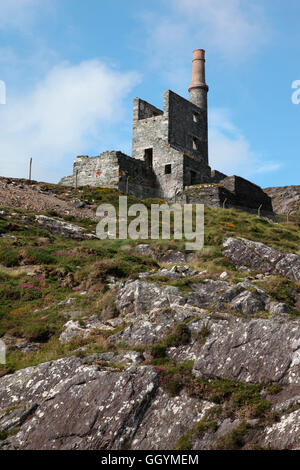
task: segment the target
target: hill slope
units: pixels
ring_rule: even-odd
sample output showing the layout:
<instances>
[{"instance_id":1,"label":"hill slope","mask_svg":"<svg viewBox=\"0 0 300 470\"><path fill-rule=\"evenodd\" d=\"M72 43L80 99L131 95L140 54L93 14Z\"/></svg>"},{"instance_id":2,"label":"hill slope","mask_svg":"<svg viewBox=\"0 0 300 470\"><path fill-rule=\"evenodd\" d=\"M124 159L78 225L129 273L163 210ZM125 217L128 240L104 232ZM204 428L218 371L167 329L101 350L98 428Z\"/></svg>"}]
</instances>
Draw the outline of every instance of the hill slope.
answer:
<instances>
[{"instance_id":1,"label":"hill slope","mask_svg":"<svg viewBox=\"0 0 300 470\"><path fill-rule=\"evenodd\" d=\"M109 189L81 188L77 191L59 186L15 180L8 181L0 192L0 337L7 347L6 364L0 365L0 440L3 449L257 449L264 448L293 449L299 447L300 345L300 225L296 223L277 223L235 210L205 208L205 247L198 253L185 253L183 240L99 240L94 236L96 223L95 210L98 204L108 202L118 206L118 192ZM128 203L141 202L131 197ZM142 201L149 207L153 201Z\"/></svg>"},{"instance_id":2,"label":"hill slope","mask_svg":"<svg viewBox=\"0 0 300 470\"><path fill-rule=\"evenodd\" d=\"M279 214L283 214L300 215L300 186L285 186L283 187L273 187L265 188L264 190L272 199L273 208L275 213Z\"/></svg>"}]
</instances>

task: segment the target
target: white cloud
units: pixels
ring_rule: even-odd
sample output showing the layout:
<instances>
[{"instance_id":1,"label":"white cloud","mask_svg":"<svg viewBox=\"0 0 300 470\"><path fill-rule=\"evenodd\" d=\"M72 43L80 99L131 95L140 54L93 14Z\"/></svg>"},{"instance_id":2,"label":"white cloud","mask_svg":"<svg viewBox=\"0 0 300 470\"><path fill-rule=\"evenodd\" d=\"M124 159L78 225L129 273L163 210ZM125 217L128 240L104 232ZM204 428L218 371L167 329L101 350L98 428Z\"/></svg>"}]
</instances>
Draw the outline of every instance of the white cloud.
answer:
<instances>
[{"instance_id":1,"label":"white cloud","mask_svg":"<svg viewBox=\"0 0 300 470\"><path fill-rule=\"evenodd\" d=\"M190 29L190 33L195 35L195 39L200 39L206 43L213 45L229 59L233 54L235 60L237 55L247 55L266 40L266 31L263 25L263 10L256 2L245 0L170 0L177 11L185 18Z\"/></svg>"},{"instance_id":2,"label":"white cloud","mask_svg":"<svg viewBox=\"0 0 300 470\"><path fill-rule=\"evenodd\" d=\"M190 66L192 50L198 47L206 49L210 54L214 53L221 59L229 63L231 67L239 66L241 62L248 60L250 55L257 52L268 40L270 32L265 20L263 6L256 0L161 0L168 10L166 14L150 11L140 14L140 20L145 30L145 43L147 60L145 65L158 70L160 74L163 74L170 85L180 88L181 84L190 79Z\"/></svg>"},{"instance_id":3,"label":"white cloud","mask_svg":"<svg viewBox=\"0 0 300 470\"><path fill-rule=\"evenodd\" d=\"M253 53L257 51L268 39L268 28L265 23L263 6L255 0L162 0L168 9L168 15L159 15L152 12L141 16L146 31L147 65L153 69L158 69L160 74L164 76L166 83L178 90L187 92L186 88L191 78L191 54L193 49L200 47L208 50L210 54L216 55L226 62L231 62L230 67L234 70ZM210 113L209 141L210 165L214 168L224 172L229 175L236 174L248 178L259 173L265 173L278 170L280 164L272 161L252 150L250 143L241 130L235 126L228 110L220 109L212 109Z\"/></svg>"},{"instance_id":4,"label":"white cloud","mask_svg":"<svg viewBox=\"0 0 300 470\"><path fill-rule=\"evenodd\" d=\"M39 179L56 179L62 176L57 166L63 166L66 158L70 164L75 156L93 145L100 150L107 133L113 132L113 125L119 122L124 114L123 101L130 91L139 81L138 73L132 72L122 73L109 67L97 60L93 60L74 65L64 63L57 66L50 71L42 82L24 96L14 97L7 97L7 104L0 107L0 174L19 177L26 176L29 156L34 158L34 178Z\"/></svg>"},{"instance_id":5,"label":"white cloud","mask_svg":"<svg viewBox=\"0 0 300 470\"><path fill-rule=\"evenodd\" d=\"M22 29L26 27L31 24L35 20L38 9L39 10L43 11L48 4L48 0L0 0L0 29L12 28L13 29Z\"/></svg>"},{"instance_id":6,"label":"white cloud","mask_svg":"<svg viewBox=\"0 0 300 470\"><path fill-rule=\"evenodd\" d=\"M211 167L223 172L228 175L236 174L248 178L256 174L268 173L279 169L282 165L275 161L269 161L263 156L253 151L249 142L243 134L233 123L229 111L222 109L213 109L209 114L209 158Z\"/></svg>"}]
</instances>

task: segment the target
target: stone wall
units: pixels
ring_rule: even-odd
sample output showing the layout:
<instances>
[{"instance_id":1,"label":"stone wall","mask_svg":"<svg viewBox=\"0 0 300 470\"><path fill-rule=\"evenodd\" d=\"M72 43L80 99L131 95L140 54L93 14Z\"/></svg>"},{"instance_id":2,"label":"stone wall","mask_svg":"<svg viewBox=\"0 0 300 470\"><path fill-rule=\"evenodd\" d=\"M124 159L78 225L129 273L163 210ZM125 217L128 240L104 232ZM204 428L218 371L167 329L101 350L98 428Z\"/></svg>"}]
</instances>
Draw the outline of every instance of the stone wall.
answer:
<instances>
[{"instance_id":1,"label":"stone wall","mask_svg":"<svg viewBox=\"0 0 300 470\"><path fill-rule=\"evenodd\" d=\"M144 161L135 159L123 154L118 154L119 176L119 181L118 188L120 192L127 194L127 193L141 199L156 197L160 196L159 189L155 175L151 169L146 167Z\"/></svg>"},{"instance_id":2,"label":"stone wall","mask_svg":"<svg viewBox=\"0 0 300 470\"><path fill-rule=\"evenodd\" d=\"M273 213L271 200L259 187L248 181L238 177L227 177L224 185L222 184L205 184L193 186L187 186L179 197L178 200L184 203L201 203L213 207L223 207L228 208L232 207L258 214L258 209L261 205L261 214L268 216Z\"/></svg>"},{"instance_id":3,"label":"stone wall","mask_svg":"<svg viewBox=\"0 0 300 470\"><path fill-rule=\"evenodd\" d=\"M133 121L149 118L160 115L163 115L163 111L147 102L139 98L135 98L134 100L133 109Z\"/></svg>"},{"instance_id":4,"label":"stone wall","mask_svg":"<svg viewBox=\"0 0 300 470\"><path fill-rule=\"evenodd\" d=\"M184 168L183 175L184 173L184 178L183 182L184 186L188 186L196 184L200 184L210 182L211 178L211 170L209 166L205 164L202 164L197 160L193 157L188 156L184 154Z\"/></svg>"},{"instance_id":5,"label":"stone wall","mask_svg":"<svg viewBox=\"0 0 300 470\"><path fill-rule=\"evenodd\" d=\"M75 182L76 174L77 171L77 185L80 186L88 185L93 186L105 186L111 188L118 188L119 176L118 154L122 152L111 151L107 151L96 157L80 156L75 159L73 169L73 177Z\"/></svg>"},{"instance_id":6,"label":"stone wall","mask_svg":"<svg viewBox=\"0 0 300 470\"><path fill-rule=\"evenodd\" d=\"M169 132L168 141L171 146L179 150L192 157L203 164L208 166L208 150L207 127L207 118L206 113L194 104L173 92L169 90L164 93L164 111L169 120Z\"/></svg>"},{"instance_id":7,"label":"stone wall","mask_svg":"<svg viewBox=\"0 0 300 470\"><path fill-rule=\"evenodd\" d=\"M261 205L261 210L272 212L271 199L256 185L240 177L234 176L228 177L224 174L216 170L212 171L208 163L207 118L206 109L201 109L194 104L169 90L164 93L164 111L138 98L134 98L133 116L132 158L118 151L107 151L96 157L78 156L74 163L73 175L63 178L60 183L71 186L77 185L82 186L86 185L104 187L115 188L123 193L133 195L141 199L156 197L168 200L181 199L196 203L201 203L222 208L225 199L227 207L238 207L252 209L256 212Z\"/></svg>"},{"instance_id":8,"label":"stone wall","mask_svg":"<svg viewBox=\"0 0 300 470\"><path fill-rule=\"evenodd\" d=\"M135 159L145 161L147 167L151 166L156 177L159 198L172 199L176 193L182 191L185 184L197 184L210 181L211 170L207 163L207 126L204 114L198 107L169 90L164 93L164 112L137 97L134 101L132 154Z\"/></svg>"},{"instance_id":9,"label":"stone wall","mask_svg":"<svg viewBox=\"0 0 300 470\"><path fill-rule=\"evenodd\" d=\"M213 207L223 207L224 200L227 207L231 207L235 206L236 202L235 196L229 191L221 186L214 184L204 184L199 186L187 186L184 190L180 200L184 203L189 203L194 204L199 203Z\"/></svg>"},{"instance_id":10,"label":"stone wall","mask_svg":"<svg viewBox=\"0 0 300 470\"><path fill-rule=\"evenodd\" d=\"M144 161L145 155L145 149L153 148L154 155L156 155L155 149L161 147L162 142L167 142L168 136L168 120L163 114L147 117L150 113L150 109L155 107L137 98L134 101L133 123L132 146L132 157L136 159L140 159Z\"/></svg>"},{"instance_id":11,"label":"stone wall","mask_svg":"<svg viewBox=\"0 0 300 470\"><path fill-rule=\"evenodd\" d=\"M151 197L155 197L160 194L154 173L146 167L144 161L140 160L136 160L118 151L107 151L96 157L79 156L75 159L73 169L73 175L62 178L60 184L68 186L75 186L76 182L76 172L77 174L77 186L92 186L114 188L123 193L127 193L142 199Z\"/></svg>"},{"instance_id":12,"label":"stone wall","mask_svg":"<svg viewBox=\"0 0 300 470\"><path fill-rule=\"evenodd\" d=\"M223 174L224 173L217 171L219 170L211 170L211 179L210 177L211 183L218 183L225 178L227 178L227 175Z\"/></svg>"},{"instance_id":13,"label":"stone wall","mask_svg":"<svg viewBox=\"0 0 300 470\"><path fill-rule=\"evenodd\" d=\"M271 199L260 187L249 181L241 177L235 176L231 176L220 181L221 185L228 190L234 193L236 198L239 205L255 209L262 205L262 209L268 211L272 211L272 203Z\"/></svg>"}]
</instances>

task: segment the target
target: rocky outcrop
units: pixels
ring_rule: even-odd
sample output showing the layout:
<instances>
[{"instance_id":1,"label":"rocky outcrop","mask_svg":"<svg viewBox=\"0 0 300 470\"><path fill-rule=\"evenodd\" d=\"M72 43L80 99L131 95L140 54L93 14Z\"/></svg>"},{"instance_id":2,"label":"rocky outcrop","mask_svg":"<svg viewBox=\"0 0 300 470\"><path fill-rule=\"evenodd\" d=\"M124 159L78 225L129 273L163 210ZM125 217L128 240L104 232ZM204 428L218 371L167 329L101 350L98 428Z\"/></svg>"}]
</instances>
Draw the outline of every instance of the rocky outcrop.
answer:
<instances>
[{"instance_id":1,"label":"rocky outcrop","mask_svg":"<svg viewBox=\"0 0 300 470\"><path fill-rule=\"evenodd\" d=\"M38 224L44 229L56 235L77 240L97 239L96 235L87 232L81 227L77 225L62 221L52 217L48 217L43 215L37 215L35 218Z\"/></svg>"},{"instance_id":2,"label":"rocky outcrop","mask_svg":"<svg viewBox=\"0 0 300 470\"><path fill-rule=\"evenodd\" d=\"M207 317L208 308L217 311L225 311L229 309L239 314L249 316L261 311L265 311L274 314L284 314L290 309L286 304L274 301L264 291L248 281L241 282L233 286L228 282L206 279L191 285L191 292L183 292L175 286L161 286L155 283L138 280L127 282L119 291L116 302L116 306L125 323L130 325L109 338L112 343L124 342L131 346L135 345L152 344L157 341L166 333L167 329L176 323L185 321L190 318L197 317Z\"/></svg>"},{"instance_id":3,"label":"rocky outcrop","mask_svg":"<svg viewBox=\"0 0 300 470\"><path fill-rule=\"evenodd\" d=\"M283 187L273 187L265 188L264 191L269 196L272 198L272 202L273 208L275 213L281 214L300 215L300 186L285 186Z\"/></svg>"},{"instance_id":4,"label":"rocky outcrop","mask_svg":"<svg viewBox=\"0 0 300 470\"><path fill-rule=\"evenodd\" d=\"M172 447L178 438L203 416L204 411L212 404L189 397L184 394L170 399L165 391L159 388L159 377L154 368L149 366L130 367L123 372L114 372L102 370L95 366L84 365L80 359L72 357L22 370L13 375L0 379L0 408L5 417L0 417L0 428L7 430L16 425L22 425L18 435L8 438L3 448L21 449L121 449L131 445L131 449L160 449ZM16 408L10 411L12 405Z\"/></svg>"},{"instance_id":5,"label":"rocky outcrop","mask_svg":"<svg viewBox=\"0 0 300 470\"><path fill-rule=\"evenodd\" d=\"M260 383L266 383L274 381L286 384L300 384L300 320L286 321L275 319L254 319L250 321L238 318L229 317L225 319L211 320L205 322L205 326L210 332L205 344L196 359L194 370L196 376L209 378L213 377L234 378L238 381ZM192 324L191 328L201 331L204 325L203 320L196 324Z\"/></svg>"},{"instance_id":6,"label":"rocky outcrop","mask_svg":"<svg viewBox=\"0 0 300 470\"><path fill-rule=\"evenodd\" d=\"M240 269L248 268L254 271L267 272L278 274L296 282L300 282L300 257L295 254L286 254L279 251L262 243L249 240L242 238L227 238L223 243L223 254L232 260L236 267Z\"/></svg>"},{"instance_id":7,"label":"rocky outcrop","mask_svg":"<svg viewBox=\"0 0 300 470\"><path fill-rule=\"evenodd\" d=\"M205 279L196 276L190 291L184 292L175 287L142 280L129 281L119 287L116 302L120 317L101 322L96 315L77 320L78 312L66 324L60 338L61 342L67 343L76 337L86 338L94 331L103 331L110 335L107 339L108 351L85 355L85 347L79 348L80 357L69 357L27 368L0 378L0 432L3 449L173 449L185 433L189 433L197 423L201 422L204 430L188 444L195 449L215 448L220 439L244 425L244 419L224 412L219 404L219 418L208 422L207 413L217 405L209 397L199 396L183 386L175 393L170 393L164 385L173 378L162 379L161 368L150 365L152 349L183 324L186 334L184 341L166 346L165 357L184 367L189 364L192 380L229 380L235 383L261 384L263 388L276 381L283 389L273 402L273 411L280 414L277 422L263 424L254 419L247 421L247 442L252 445L289 449L299 447L299 415L295 410L300 400L300 320L291 320L287 314L271 315L267 318L253 318L254 312L263 308L274 308L274 301L263 291L247 280L232 286L228 281ZM230 311L222 309L223 304L232 306ZM116 333L112 330L120 324L122 329Z\"/></svg>"},{"instance_id":8,"label":"rocky outcrop","mask_svg":"<svg viewBox=\"0 0 300 470\"><path fill-rule=\"evenodd\" d=\"M286 449L291 448L296 450L300 450L300 441L299 437L300 425L300 411L299 409L293 412L288 413L281 417L280 421L271 425L266 428L264 432L264 436L261 441L262 447L269 447L277 449Z\"/></svg>"},{"instance_id":9,"label":"rocky outcrop","mask_svg":"<svg viewBox=\"0 0 300 470\"><path fill-rule=\"evenodd\" d=\"M101 312L89 314L78 302L74 310L75 297L69 297L54 305L62 308L62 317L66 321L58 337L61 343L76 345L76 355L26 368L0 378L0 448L5 450L68 449L94 450L101 449L162 450L175 448L194 449L236 448L236 435L244 448L300 449L299 403L300 399L300 321L286 304L279 302L255 284L255 279L269 279L262 274L230 282L231 275L225 272L216 279L207 279L207 271L193 271L187 264L180 264L140 275L135 280L112 282L116 318L102 318ZM234 238L225 240L224 251L239 268L279 273L296 281L299 273L297 255L286 255L260 243ZM11 336L9 348L33 352L44 345L25 342ZM101 342L89 343L90 337L97 337Z\"/></svg>"},{"instance_id":10,"label":"rocky outcrop","mask_svg":"<svg viewBox=\"0 0 300 470\"><path fill-rule=\"evenodd\" d=\"M24 369L0 379L0 433L7 435L2 444L2 449L94 449L142 449L149 450L174 448L178 440L195 425L206 418L207 412L217 405L190 393L184 388L171 396L162 385L159 368L142 364L145 359L140 352L130 351L117 355L112 352L94 354L90 356L65 358ZM195 360L193 374L200 379L215 379L220 378L266 385L274 381L279 382L284 388L272 405L275 412L280 410L281 416L278 421L264 427L255 420L249 420L247 425L252 430L248 437L256 446L287 449L299 447L299 411L289 412L289 408L300 402L300 324L299 320L255 319L250 321L228 315L207 315L187 323L190 333L190 343L182 346L169 348L167 354L179 363L188 360ZM243 419L231 419L221 415L214 423L208 422L209 428L194 441L193 449L214 449L219 438L233 431L244 423ZM204 328L206 332L206 341L198 341Z\"/></svg>"}]
</instances>

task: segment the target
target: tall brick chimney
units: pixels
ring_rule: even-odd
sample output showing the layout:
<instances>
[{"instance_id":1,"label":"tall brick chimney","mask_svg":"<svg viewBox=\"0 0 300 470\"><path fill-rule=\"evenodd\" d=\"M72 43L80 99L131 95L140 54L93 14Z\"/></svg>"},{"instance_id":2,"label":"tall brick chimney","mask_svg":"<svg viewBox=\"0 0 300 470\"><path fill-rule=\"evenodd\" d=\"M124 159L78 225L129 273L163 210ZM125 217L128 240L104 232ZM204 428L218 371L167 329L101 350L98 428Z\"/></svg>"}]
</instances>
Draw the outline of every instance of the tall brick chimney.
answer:
<instances>
[{"instance_id":1,"label":"tall brick chimney","mask_svg":"<svg viewBox=\"0 0 300 470\"><path fill-rule=\"evenodd\" d=\"M207 93L209 89L205 81L205 51L202 49L197 49L193 51L192 82L188 89L190 96L190 101L196 105L204 111L207 112Z\"/></svg>"}]
</instances>

